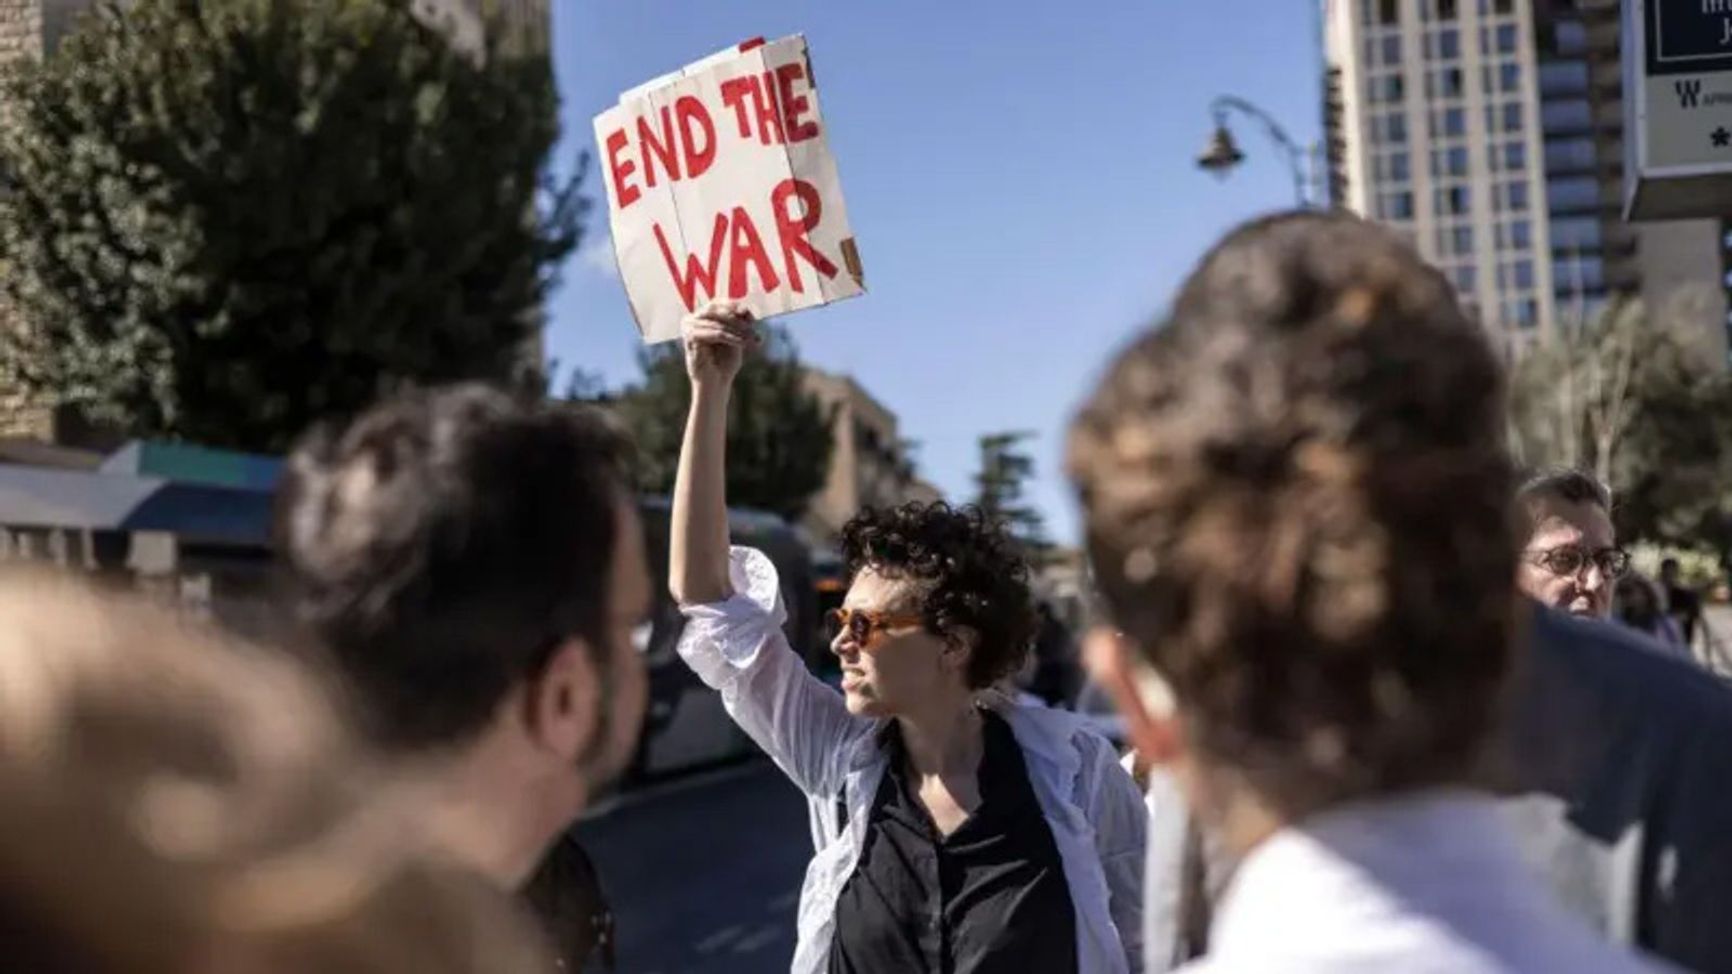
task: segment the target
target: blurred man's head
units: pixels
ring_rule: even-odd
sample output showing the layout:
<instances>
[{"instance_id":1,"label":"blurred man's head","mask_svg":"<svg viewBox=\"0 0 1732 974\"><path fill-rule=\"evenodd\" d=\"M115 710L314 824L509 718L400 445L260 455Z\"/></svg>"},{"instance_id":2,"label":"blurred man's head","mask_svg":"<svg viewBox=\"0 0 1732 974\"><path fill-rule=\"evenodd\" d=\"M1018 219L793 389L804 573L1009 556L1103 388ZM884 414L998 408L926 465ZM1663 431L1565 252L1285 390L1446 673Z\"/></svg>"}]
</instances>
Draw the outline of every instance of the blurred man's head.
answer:
<instances>
[{"instance_id":1,"label":"blurred man's head","mask_svg":"<svg viewBox=\"0 0 1732 974\"><path fill-rule=\"evenodd\" d=\"M1500 370L1478 327L1461 313L1446 281L1389 231L1345 215L1303 214L1264 219L1237 230L1206 256L1181 291L1169 321L1141 335L1115 360L1072 426L1069 466L1085 509L1089 550L1097 583L1124 641L1096 634L1091 647L1143 753L1172 763L1204 818L1227 815L1213 781L1248 789L1276 818L1291 818L1348 798L1462 780L1480 757L1509 669L1517 607L1510 469L1501 445L1504 411Z\"/></svg>"},{"instance_id":2,"label":"blurred man's head","mask_svg":"<svg viewBox=\"0 0 1732 974\"><path fill-rule=\"evenodd\" d=\"M561 405L523 402L478 384L399 396L372 409L344 429L314 432L292 455L279 503L279 548L291 575L299 617L324 643L355 690L363 725L382 746L401 754L446 755L506 794L490 795L503 819L540 837L488 869L521 881L553 836L578 813L592 790L624 766L636 741L645 699L645 677L630 634L648 612L651 595L640 531L625 466L625 443L595 412Z\"/></svg>"},{"instance_id":3,"label":"blurred man's head","mask_svg":"<svg viewBox=\"0 0 1732 974\"><path fill-rule=\"evenodd\" d=\"M432 974L545 970L532 933L498 890L442 860L429 859L412 826L425 809L348 731L325 687L288 656L243 643L138 599L96 592L64 577L0 571L0 827L0 936L7 969L45 974L293 974L312 970L374 974L410 970Z\"/></svg>"},{"instance_id":4,"label":"blurred man's head","mask_svg":"<svg viewBox=\"0 0 1732 974\"><path fill-rule=\"evenodd\" d=\"M1629 556L1617 547L1610 515L1611 497L1609 489L1589 475L1575 469L1543 473L1527 481L1517 493L1518 508L1524 517L1528 534L1523 544L1519 580L1522 591L1546 605L1576 615L1605 619L1611 613L1615 581L1628 569Z\"/></svg>"}]
</instances>

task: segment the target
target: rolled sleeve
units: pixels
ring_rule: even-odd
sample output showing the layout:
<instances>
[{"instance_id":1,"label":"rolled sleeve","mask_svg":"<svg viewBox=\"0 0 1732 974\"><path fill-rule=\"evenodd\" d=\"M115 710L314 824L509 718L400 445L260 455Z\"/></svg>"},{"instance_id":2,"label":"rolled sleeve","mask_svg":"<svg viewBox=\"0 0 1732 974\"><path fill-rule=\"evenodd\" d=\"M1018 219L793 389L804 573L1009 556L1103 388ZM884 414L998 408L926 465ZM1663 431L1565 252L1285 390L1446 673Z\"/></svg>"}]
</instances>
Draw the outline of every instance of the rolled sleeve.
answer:
<instances>
[{"instance_id":1,"label":"rolled sleeve","mask_svg":"<svg viewBox=\"0 0 1732 974\"><path fill-rule=\"evenodd\" d=\"M850 716L839 692L816 679L781 629L786 618L776 567L762 552L737 546L730 553L730 574L735 594L720 602L681 608L689 621L677 648L680 656L705 684L719 691L727 713L809 796L834 794L840 783L840 762L855 741L869 731L872 723Z\"/></svg>"},{"instance_id":2,"label":"rolled sleeve","mask_svg":"<svg viewBox=\"0 0 1732 974\"><path fill-rule=\"evenodd\" d=\"M780 591L778 573L768 557L756 549L735 546L730 552L730 579L734 594L724 601L680 607L688 622L677 647L679 654L705 684L718 690L730 685L750 667L771 636L780 631L787 618Z\"/></svg>"}]
</instances>

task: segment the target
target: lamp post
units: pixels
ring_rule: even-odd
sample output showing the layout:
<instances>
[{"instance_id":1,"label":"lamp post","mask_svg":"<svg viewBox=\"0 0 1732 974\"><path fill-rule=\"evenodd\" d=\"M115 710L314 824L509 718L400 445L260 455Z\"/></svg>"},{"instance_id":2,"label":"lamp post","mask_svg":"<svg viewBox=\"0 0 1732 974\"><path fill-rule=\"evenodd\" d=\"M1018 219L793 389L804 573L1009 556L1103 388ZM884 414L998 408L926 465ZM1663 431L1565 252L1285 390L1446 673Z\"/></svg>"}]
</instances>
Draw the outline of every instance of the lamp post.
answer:
<instances>
[{"instance_id":1,"label":"lamp post","mask_svg":"<svg viewBox=\"0 0 1732 974\"><path fill-rule=\"evenodd\" d=\"M1228 126L1228 116L1235 112L1257 121L1286 158L1292 173L1297 205L1302 208L1320 207L1325 199L1319 145L1301 147L1270 114L1243 99L1232 96L1219 96L1211 104L1214 129L1204 150L1196 160L1199 167L1223 179L1245 159Z\"/></svg>"}]
</instances>

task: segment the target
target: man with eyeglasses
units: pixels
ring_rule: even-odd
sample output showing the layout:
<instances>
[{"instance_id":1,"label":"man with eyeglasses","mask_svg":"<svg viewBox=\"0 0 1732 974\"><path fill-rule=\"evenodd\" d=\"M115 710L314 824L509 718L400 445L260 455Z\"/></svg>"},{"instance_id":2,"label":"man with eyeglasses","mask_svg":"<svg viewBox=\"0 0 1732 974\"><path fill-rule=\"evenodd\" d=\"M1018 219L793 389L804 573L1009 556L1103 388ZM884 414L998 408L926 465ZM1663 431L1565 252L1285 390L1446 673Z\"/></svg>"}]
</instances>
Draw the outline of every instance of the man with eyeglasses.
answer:
<instances>
[{"instance_id":1,"label":"man with eyeglasses","mask_svg":"<svg viewBox=\"0 0 1732 974\"><path fill-rule=\"evenodd\" d=\"M1615 532L1610 518L1611 496L1607 487L1581 471L1565 470L1544 473L1529 480L1517 493L1518 505L1527 518L1529 534L1520 559L1519 586L1526 594L1549 607L1575 615L1603 619L1610 616L1616 580L1629 569L1630 554L1616 546Z\"/></svg>"}]
</instances>

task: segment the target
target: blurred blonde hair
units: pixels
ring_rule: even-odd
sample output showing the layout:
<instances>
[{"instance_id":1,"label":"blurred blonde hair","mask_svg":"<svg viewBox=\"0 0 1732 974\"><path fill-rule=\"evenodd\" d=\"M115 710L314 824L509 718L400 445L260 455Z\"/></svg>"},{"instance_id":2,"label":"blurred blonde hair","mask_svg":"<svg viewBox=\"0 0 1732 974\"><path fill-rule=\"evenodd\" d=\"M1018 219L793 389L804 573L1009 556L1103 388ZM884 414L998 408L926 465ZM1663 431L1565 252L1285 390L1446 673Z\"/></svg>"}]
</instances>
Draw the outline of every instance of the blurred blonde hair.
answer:
<instances>
[{"instance_id":1,"label":"blurred blonde hair","mask_svg":"<svg viewBox=\"0 0 1732 974\"><path fill-rule=\"evenodd\" d=\"M540 941L503 895L471 876L426 859L406 816L412 792L391 782L355 743L323 682L286 656L242 642L135 598L99 593L61 575L0 571L0 795L0 936L12 961L33 972L152 974L159 972L415 971L419 974L548 970Z\"/></svg>"}]
</instances>

